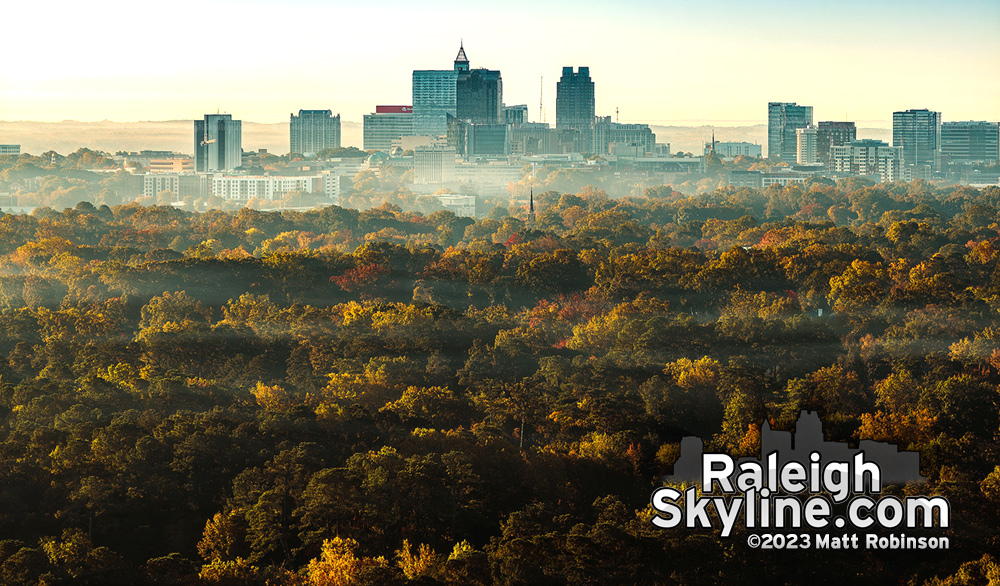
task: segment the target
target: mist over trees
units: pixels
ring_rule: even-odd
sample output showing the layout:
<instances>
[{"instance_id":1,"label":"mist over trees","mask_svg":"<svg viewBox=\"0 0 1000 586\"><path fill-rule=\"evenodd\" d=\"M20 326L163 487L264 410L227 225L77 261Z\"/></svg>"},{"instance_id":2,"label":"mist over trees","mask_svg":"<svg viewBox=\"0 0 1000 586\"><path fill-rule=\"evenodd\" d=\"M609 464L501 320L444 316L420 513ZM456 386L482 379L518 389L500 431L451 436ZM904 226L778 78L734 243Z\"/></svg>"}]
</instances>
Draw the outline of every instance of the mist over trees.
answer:
<instances>
[{"instance_id":1,"label":"mist over trees","mask_svg":"<svg viewBox=\"0 0 1000 586\"><path fill-rule=\"evenodd\" d=\"M986 583L996 575L1000 490L1000 188L941 187L922 182L874 185L848 180L764 189L720 189L692 197L666 186L645 189L641 197L611 198L597 185L536 193L534 224L523 205L498 205L478 220L446 212L405 210L373 187L369 210L330 207L306 212L213 211L195 213L167 206L76 204L0 219L0 584L615 584ZM950 551L766 552L704 530L656 530L648 497L674 463L683 435L703 437L707 448L742 456L757 453L761 421L787 430L802 408L820 412L829 441L879 440L920 452L926 484L889 488L890 493L946 495L953 506Z\"/></svg>"}]
</instances>

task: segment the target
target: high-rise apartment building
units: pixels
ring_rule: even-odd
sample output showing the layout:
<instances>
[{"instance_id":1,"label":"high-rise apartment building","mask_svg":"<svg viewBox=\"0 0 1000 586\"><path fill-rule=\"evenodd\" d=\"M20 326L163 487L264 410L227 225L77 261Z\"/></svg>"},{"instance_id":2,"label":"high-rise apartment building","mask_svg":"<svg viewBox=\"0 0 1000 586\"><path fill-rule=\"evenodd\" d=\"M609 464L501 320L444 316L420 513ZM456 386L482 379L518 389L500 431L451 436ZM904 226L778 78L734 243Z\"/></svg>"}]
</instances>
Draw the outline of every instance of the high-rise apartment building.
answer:
<instances>
[{"instance_id":1,"label":"high-rise apartment building","mask_svg":"<svg viewBox=\"0 0 1000 586\"><path fill-rule=\"evenodd\" d=\"M844 145L856 140L856 126L854 122L828 121L821 121L817 123L817 156L818 162L825 164L830 165L830 151L831 147Z\"/></svg>"},{"instance_id":2,"label":"high-rise apartment building","mask_svg":"<svg viewBox=\"0 0 1000 586\"><path fill-rule=\"evenodd\" d=\"M889 145L882 141L866 139L853 141L845 145L831 147L831 166L835 172L863 175L879 175L883 182L903 180L903 152L901 147Z\"/></svg>"},{"instance_id":3,"label":"high-rise apartment building","mask_svg":"<svg viewBox=\"0 0 1000 586\"><path fill-rule=\"evenodd\" d=\"M796 160L799 165L813 165L818 163L818 128L811 125L806 127L796 129L797 139L797 149Z\"/></svg>"},{"instance_id":4,"label":"high-rise apartment building","mask_svg":"<svg viewBox=\"0 0 1000 586\"><path fill-rule=\"evenodd\" d=\"M904 165L925 166L937 171L940 167L941 143L941 114L927 109L912 109L893 113L893 146L902 147Z\"/></svg>"},{"instance_id":5,"label":"high-rise apartment building","mask_svg":"<svg viewBox=\"0 0 1000 586\"><path fill-rule=\"evenodd\" d=\"M809 106L800 106L794 103L770 102L768 106L768 158L773 161L791 163L797 161L797 129L813 125L813 108Z\"/></svg>"},{"instance_id":6,"label":"high-rise apartment building","mask_svg":"<svg viewBox=\"0 0 1000 586\"><path fill-rule=\"evenodd\" d=\"M335 148L341 146L341 120L340 115L333 116L332 110L300 110L298 116L290 114L290 152L299 154L316 153L325 148Z\"/></svg>"},{"instance_id":7,"label":"high-rise apartment building","mask_svg":"<svg viewBox=\"0 0 1000 586\"><path fill-rule=\"evenodd\" d=\"M405 137L414 136L413 107L408 105L397 106L391 105L378 105L374 113L364 116L363 123L363 149L368 150L377 150L387 152L391 150L393 141Z\"/></svg>"},{"instance_id":8,"label":"high-rise apartment building","mask_svg":"<svg viewBox=\"0 0 1000 586\"><path fill-rule=\"evenodd\" d=\"M996 164L1000 159L1000 124L995 122L975 121L946 122L941 125L941 150L942 158L955 163L975 163Z\"/></svg>"},{"instance_id":9,"label":"high-rise apartment building","mask_svg":"<svg viewBox=\"0 0 1000 586\"><path fill-rule=\"evenodd\" d=\"M206 114L203 120L194 120L194 135L195 171L200 172L225 171L234 169L242 165L241 120L233 120L231 114Z\"/></svg>"}]
</instances>

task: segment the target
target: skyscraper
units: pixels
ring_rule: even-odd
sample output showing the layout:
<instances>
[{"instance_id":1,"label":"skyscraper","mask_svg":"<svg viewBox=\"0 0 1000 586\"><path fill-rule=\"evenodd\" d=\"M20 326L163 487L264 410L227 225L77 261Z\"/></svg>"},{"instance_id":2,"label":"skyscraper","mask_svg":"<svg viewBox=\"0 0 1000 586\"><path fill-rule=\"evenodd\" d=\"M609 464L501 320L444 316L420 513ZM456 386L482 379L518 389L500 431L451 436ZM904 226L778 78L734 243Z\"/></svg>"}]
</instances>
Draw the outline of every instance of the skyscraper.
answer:
<instances>
[{"instance_id":1,"label":"skyscraper","mask_svg":"<svg viewBox=\"0 0 1000 586\"><path fill-rule=\"evenodd\" d=\"M941 125L941 144L942 158L947 157L949 162L960 163L979 163L996 164L1000 158L1000 124L995 122L975 121L946 122Z\"/></svg>"},{"instance_id":2,"label":"skyscraper","mask_svg":"<svg viewBox=\"0 0 1000 586\"><path fill-rule=\"evenodd\" d=\"M448 116L453 118L457 116L456 100L458 72L454 70L414 70L412 76L413 124L413 131L415 136L437 136L447 134Z\"/></svg>"},{"instance_id":3,"label":"skyscraper","mask_svg":"<svg viewBox=\"0 0 1000 586\"><path fill-rule=\"evenodd\" d=\"M333 116L331 110L300 110L298 116L290 114L290 152L299 154L310 153L316 153L325 148L341 147L341 122L340 115Z\"/></svg>"},{"instance_id":4,"label":"skyscraper","mask_svg":"<svg viewBox=\"0 0 1000 586\"><path fill-rule=\"evenodd\" d=\"M797 129L812 125L813 117L813 108L809 106L800 106L795 103L770 102L768 106L768 159L777 162L795 163L797 159Z\"/></svg>"},{"instance_id":5,"label":"skyscraper","mask_svg":"<svg viewBox=\"0 0 1000 586\"><path fill-rule=\"evenodd\" d=\"M581 66L575 73L572 66L562 68L562 75L557 84L556 117L556 126L562 147L565 151L588 152L593 151L593 125L595 121L595 86L589 74L589 67Z\"/></svg>"},{"instance_id":6,"label":"skyscraper","mask_svg":"<svg viewBox=\"0 0 1000 586\"><path fill-rule=\"evenodd\" d=\"M194 136L195 172L202 172L225 171L234 169L242 165L241 126L241 121L232 119L231 114L206 114L203 120L194 120Z\"/></svg>"},{"instance_id":7,"label":"skyscraper","mask_svg":"<svg viewBox=\"0 0 1000 586\"><path fill-rule=\"evenodd\" d=\"M572 128L589 128L594 121L595 113L595 86L589 74L589 67L579 67L575 73L572 66L562 68L562 78L557 82L556 125L557 129Z\"/></svg>"},{"instance_id":8,"label":"skyscraper","mask_svg":"<svg viewBox=\"0 0 1000 586\"><path fill-rule=\"evenodd\" d=\"M500 71L485 69L471 69L464 47L460 46L452 70L413 70L412 96L413 100L414 134L418 136L435 136L446 135L448 131L449 117L471 123L490 124L503 123L502 81Z\"/></svg>"},{"instance_id":9,"label":"skyscraper","mask_svg":"<svg viewBox=\"0 0 1000 586\"><path fill-rule=\"evenodd\" d=\"M941 140L941 114L927 109L912 109L893 113L893 146L901 147L904 165L927 165L932 171L940 168Z\"/></svg>"},{"instance_id":10,"label":"skyscraper","mask_svg":"<svg viewBox=\"0 0 1000 586\"><path fill-rule=\"evenodd\" d=\"M459 52L454 63L454 68L457 74L456 85L456 118L474 124L490 124L505 123L503 110L502 83L500 70L478 69L470 69L468 59L464 50L464 46L460 46Z\"/></svg>"}]
</instances>

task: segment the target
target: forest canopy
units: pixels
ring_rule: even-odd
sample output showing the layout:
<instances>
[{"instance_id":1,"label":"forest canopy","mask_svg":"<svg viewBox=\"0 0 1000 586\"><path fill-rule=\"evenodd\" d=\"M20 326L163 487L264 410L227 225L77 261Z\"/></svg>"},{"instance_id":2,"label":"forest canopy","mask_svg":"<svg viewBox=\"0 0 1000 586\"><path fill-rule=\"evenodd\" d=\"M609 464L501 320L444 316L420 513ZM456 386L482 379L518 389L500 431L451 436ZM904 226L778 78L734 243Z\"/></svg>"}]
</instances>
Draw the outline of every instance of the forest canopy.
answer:
<instances>
[{"instance_id":1,"label":"forest canopy","mask_svg":"<svg viewBox=\"0 0 1000 586\"><path fill-rule=\"evenodd\" d=\"M726 188L693 198L664 187L641 197L613 199L597 188L536 194L533 219L524 205L507 204L478 219L409 211L388 203L362 211L333 206L311 211L195 213L161 206L87 204L0 217L0 537L0 584L713 584L739 577L745 583L965 584L966 576L996 577L1000 484L1000 188L943 187L921 182L872 185L848 180L759 190ZM788 430L802 409L819 412L831 441L878 440L919 452L926 484L891 488L901 494L944 495L952 504L951 550L936 552L854 552L849 564L832 552L764 553L706 531L660 531L650 524L649 494L675 461L682 436L699 435L709 448L740 456L758 453L761 422Z\"/></svg>"}]
</instances>

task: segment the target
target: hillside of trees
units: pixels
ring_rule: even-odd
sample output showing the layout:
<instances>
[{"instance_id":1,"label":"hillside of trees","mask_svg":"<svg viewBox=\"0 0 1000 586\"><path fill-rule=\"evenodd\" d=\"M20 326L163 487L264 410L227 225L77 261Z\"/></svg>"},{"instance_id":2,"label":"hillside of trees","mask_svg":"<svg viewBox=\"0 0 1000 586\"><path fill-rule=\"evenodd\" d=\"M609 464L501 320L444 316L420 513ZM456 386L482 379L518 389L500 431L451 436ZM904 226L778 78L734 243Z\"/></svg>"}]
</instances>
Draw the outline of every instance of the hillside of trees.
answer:
<instances>
[{"instance_id":1,"label":"hillside of trees","mask_svg":"<svg viewBox=\"0 0 1000 586\"><path fill-rule=\"evenodd\" d=\"M635 198L611 199L598 188L537 194L534 223L523 206L497 207L478 220L438 211L424 215L387 203L363 211L334 207L305 212L189 212L168 207L80 205L0 218L0 583L7 585L102 584L197 585L648 585L845 583L935 585L986 584L1000 577L1000 188L941 187L921 182L874 185L857 179L799 186L717 191L693 198L662 186ZM920 452L926 484L888 488L895 494L945 495L953 508L949 551L767 551L750 549L741 534L721 539L716 530L657 530L650 522L649 494L672 468L682 436L698 435L709 449L756 455L761 422L788 430L801 409L819 411L829 441L879 440Z\"/></svg>"}]
</instances>

